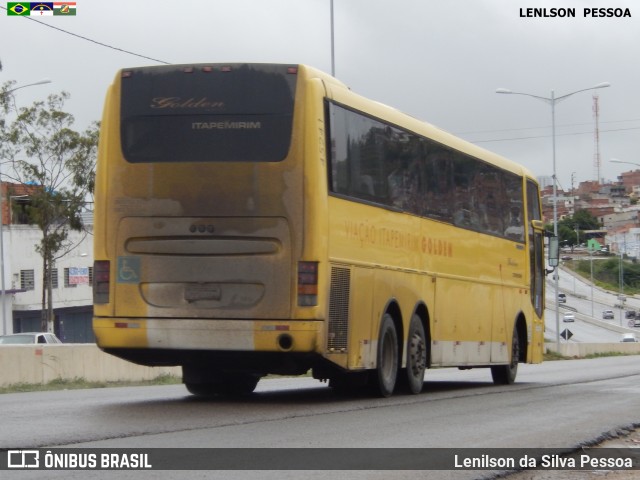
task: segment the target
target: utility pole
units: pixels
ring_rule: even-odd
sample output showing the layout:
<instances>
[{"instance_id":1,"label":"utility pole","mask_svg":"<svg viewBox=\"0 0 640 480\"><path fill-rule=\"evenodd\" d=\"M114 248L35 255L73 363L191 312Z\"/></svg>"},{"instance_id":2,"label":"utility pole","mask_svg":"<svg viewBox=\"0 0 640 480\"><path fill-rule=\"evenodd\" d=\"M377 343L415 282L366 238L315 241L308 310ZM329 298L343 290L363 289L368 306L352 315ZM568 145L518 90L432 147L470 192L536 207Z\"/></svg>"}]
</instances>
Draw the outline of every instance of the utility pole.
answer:
<instances>
[{"instance_id":1,"label":"utility pole","mask_svg":"<svg viewBox=\"0 0 640 480\"><path fill-rule=\"evenodd\" d=\"M599 185L601 182L601 163L599 141L599 98L597 94L593 94L593 112L595 125L594 128L594 173L596 176L596 180Z\"/></svg>"}]
</instances>

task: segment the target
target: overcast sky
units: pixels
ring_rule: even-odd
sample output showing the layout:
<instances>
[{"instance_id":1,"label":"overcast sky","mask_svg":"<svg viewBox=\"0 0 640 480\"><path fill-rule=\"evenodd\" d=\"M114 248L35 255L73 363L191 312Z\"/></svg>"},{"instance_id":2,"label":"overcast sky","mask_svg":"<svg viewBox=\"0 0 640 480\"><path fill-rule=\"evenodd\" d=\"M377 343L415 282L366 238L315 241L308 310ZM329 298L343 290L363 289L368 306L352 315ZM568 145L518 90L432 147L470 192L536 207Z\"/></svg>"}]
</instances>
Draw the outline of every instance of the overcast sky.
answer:
<instances>
[{"instance_id":1,"label":"overcast sky","mask_svg":"<svg viewBox=\"0 0 640 480\"><path fill-rule=\"evenodd\" d=\"M610 88L578 93L556 104L557 176L563 189L596 178L593 93L599 94L600 176L613 181L620 173L637 167L609 162L612 158L640 164L640 3L636 0L334 0L335 52L335 75L358 93L390 105L527 166L538 176L552 175L551 106L545 102L525 96L495 94L497 87L544 97L557 97L610 81ZM75 115L77 129L84 129L91 121L100 119L106 89L119 68L159 64L117 49L171 63L210 62L265 62L304 63L331 72L330 0L107 0L77 0L77 16L37 18L41 23L0 12L0 83L14 79L19 86L50 77L53 84L26 88L15 93L19 107L63 90L72 94L66 109ZM521 18L520 8L575 8L576 18ZM628 8L632 18L584 18L583 8ZM109 48L76 36L114 47Z\"/></svg>"}]
</instances>

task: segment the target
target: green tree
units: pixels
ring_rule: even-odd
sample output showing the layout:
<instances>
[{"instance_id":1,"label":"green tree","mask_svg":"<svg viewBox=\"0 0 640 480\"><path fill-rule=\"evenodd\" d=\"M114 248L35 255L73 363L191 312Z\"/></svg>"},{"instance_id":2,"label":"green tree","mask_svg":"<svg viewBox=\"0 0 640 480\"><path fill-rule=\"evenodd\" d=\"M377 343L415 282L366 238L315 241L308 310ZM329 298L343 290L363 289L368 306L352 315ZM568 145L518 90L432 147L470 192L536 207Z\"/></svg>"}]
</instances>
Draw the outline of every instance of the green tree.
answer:
<instances>
[{"instance_id":1,"label":"green tree","mask_svg":"<svg viewBox=\"0 0 640 480\"><path fill-rule=\"evenodd\" d=\"M83 227L80 215L93 192L98 136L98 124L94 123L82 133L73 129L74 117L63 110L65 101L70 97L66 92L49 96L46 101L36 101L29 107L17 109L10 91L15 82L6 82L0 91L0 107L5 115L0 120L0 158L11 167L8 177L19 184L30 185L30 201L26 211L30 223L38 226L42 233L42 240L35 247L43 260L42 330L51 331L53 327L53 306L51 273L56 261L68 253L74 246L68 238L69 230L81 231ZM5 116L11 112L15 113L15 118L10 122L5 121Z\"/></svg>"},{"instance_id":2,"label":"green tree","mask_svg":"<svg viewBox=\"0 0 640 480\"><path fill-rule=\"evenodd\" d=\"M576 210L572 218L574 223L574 224L578 226L580 230L595 230L600 228L600 224L597 218L591 214L588 210Z\"/></svg>"},{"instance_id":3,"label":"green tree","mask_svg":"<svg viewBox=\"0 0 640 480\"><path fill-rule=\"evenodd\" d=\"M600 225L597 218L592 215L588 210L576 210L573 216L563 218L563 219L558 222L558 233L559 239L562 245L575 245L583 241L585 238L582 232L586 230L596 230L600 228Z\"/></svg>"}]
</instances>

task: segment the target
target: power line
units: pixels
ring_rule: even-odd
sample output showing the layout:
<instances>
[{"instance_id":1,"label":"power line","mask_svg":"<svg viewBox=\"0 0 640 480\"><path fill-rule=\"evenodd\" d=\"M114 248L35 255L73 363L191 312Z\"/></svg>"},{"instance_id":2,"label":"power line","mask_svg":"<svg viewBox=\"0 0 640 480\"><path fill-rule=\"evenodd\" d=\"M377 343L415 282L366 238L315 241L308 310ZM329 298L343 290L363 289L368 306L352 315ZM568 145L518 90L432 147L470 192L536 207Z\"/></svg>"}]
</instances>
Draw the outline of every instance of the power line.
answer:
<instances>
[{"instance_id":1,"label":"power line","mask_svg":"<svg viewBox=\"0 0 640 480\"><path fill-rule=\"evenodd\" d=\"M21 18L23 18L37 23L44 26L57 30L61 32L81 39L104 47L124 53L132 55L149 60L160 63L165 64L171 64L168 62L139 54L103 43L63 29L43 22L30 17L31 16L25 16ZM0 9L7 10L7 8L0 6Z\"/></svg>"},{"instance_id":2,"label":"power line","mask_svg":"<svg viewBox=\"0 0 640 480\"><path fill-rule=\"evenodd\" d=\"M477 144L480 143L484 143L499 142L508 141L523 140L532 139L547 138L552 135L537 135L535 136L518 137L508 138L495 139L483 140L468 140L469 142ZM640 127L632 127L628 128L624 128L605 130L600 130L601 133L606 133L623 131L634 130L639 130ZM586 132L580 132L560 134L556 134L557 137L562 136L569 136L578 135L593 134L593 131Z\"/></svg>"},{"instance_id":3,"label":"power line","mask_svg":"<svg viewBox=\"0 0 640 480\"><path fill-rule=\"evenodd\" d=\"M459 132L454 132L455 135L465 135L487 133L516 131L527 130L549 129L552 127L549 125L545 125L543 126L522 127L516 128L500 129L482 130ZM615 120L600 122L602 124L620 123L635 122L640 121L640 119L630 119L626 120ZM570 124L562 124L556 125L556 128L571 127L578 126L591 125L591 123L574 123Z\"/></svg>"}]
</instances>

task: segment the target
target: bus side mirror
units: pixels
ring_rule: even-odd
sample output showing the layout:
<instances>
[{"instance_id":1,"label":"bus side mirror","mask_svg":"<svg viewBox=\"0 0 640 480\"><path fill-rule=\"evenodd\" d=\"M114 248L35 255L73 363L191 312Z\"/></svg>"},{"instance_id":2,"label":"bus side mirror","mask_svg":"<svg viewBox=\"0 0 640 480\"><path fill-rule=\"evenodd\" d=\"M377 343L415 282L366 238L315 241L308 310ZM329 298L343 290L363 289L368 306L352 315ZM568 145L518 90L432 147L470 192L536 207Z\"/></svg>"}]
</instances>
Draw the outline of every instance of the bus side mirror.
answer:
<instances>
[{"instance_id":1,"label":"bus side mirror","mask_svg":"<svg viewBox=\"0 0 640 480\"><path fill-rule=\"evenodd\" d=\"M552 273L559 264L559 240L557 236L550 236L548 243L548 262L549 266L554 268L547 273Z\"/></svg>"}]
</instances>

